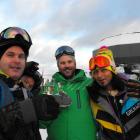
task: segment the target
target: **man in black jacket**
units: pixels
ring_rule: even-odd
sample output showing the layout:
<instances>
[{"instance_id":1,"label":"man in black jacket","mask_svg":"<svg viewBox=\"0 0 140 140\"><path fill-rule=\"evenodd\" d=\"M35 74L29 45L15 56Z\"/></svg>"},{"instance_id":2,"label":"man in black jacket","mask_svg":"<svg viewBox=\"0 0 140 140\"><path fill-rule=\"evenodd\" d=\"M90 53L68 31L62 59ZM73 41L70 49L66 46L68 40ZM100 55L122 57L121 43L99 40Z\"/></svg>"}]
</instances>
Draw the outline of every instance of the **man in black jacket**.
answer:
<instances>
[{"instance_id":1,"label":"man in black jacket","mask_svg":"<svg viewBox=\"0 0 140 140\"><path fill-rule=\"evenodd\" d=\"M9 27L2 31L0 35L0 140L41 140L41 136L40 136L38 124L38 120L49 120L54 119L57 117L59 110L59 106L58 104L52 96L48 95L38 96L32 97L22 85L18 84L19 79L23 73L25 66L26 61L29 53L29 49L32 44L31 38L30 37L28 33L23 29L16 27Z\"/></svg>"}]
</instances>

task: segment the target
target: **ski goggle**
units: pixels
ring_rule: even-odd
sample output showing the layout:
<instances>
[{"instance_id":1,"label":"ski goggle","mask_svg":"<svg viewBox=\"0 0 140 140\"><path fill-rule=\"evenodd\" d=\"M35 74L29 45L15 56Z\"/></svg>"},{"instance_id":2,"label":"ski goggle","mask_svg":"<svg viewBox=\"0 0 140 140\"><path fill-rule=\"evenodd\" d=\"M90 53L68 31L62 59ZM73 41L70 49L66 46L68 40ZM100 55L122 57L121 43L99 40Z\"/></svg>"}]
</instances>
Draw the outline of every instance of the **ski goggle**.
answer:
<instances>
[{"instance_id":1,"label":"ski goggle","mask_svg":"<svg viewBox=\"0 0 140 140\"><path fill-rule=\"evenodd\" d=\"M98 56L96 57L92 57L89 61L89 70L91 71L95 69L97 65L99 68L110 66L111 64L108 58L103 56Z\"/></svg>"},{"instance_id":2,"label":"ski goggle","mask_svg":"<svg viewBox=\"0 0 140 140\"><path fill-rule=\"evenodd\" d=\"M75 54L74 50L70 47L68 46L63 46L59 48L58 48L55 53L55 57L57 58L63 55L64 54L66 54L74 56Z\"/></svg>"},{"instance_id":3,"label":"ski goggle","mask_svg":"<svg viewBox=\"0 0 140 140\"><path fill-rule=\"evenodd\" d=\"M25 41L31 45L32 43L31 39L28 33L23 29L16 27L10 27L8 28L3 31L2 31L0 35L2 39L15 39L18 37L16 36L21 36Z\"/></svg>"}]
</instances>

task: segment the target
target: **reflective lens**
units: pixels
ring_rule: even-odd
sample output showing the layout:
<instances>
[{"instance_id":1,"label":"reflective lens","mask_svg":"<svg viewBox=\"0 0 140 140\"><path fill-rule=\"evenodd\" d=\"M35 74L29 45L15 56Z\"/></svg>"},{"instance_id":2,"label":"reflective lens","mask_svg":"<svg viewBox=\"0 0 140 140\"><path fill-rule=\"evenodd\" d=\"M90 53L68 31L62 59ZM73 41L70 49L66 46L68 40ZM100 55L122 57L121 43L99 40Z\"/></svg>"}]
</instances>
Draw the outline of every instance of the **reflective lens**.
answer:
<instances>
[{"instance_id":1,"label":"reflective lens","mask_svg":"<svg viewBox=\"0 0 140 140\"><path fill-rule=\"evenodd\" d=\"M59 48L58 48L55 53L55 57L57 58L63 55L64 54L73 55L74 57L74 53L75 54L73 49L71 47L67 46L63 46Z\"/></svg>"},{"instance_id":2,"label":"reflective lens","mask_svg":"<svg viewBox=\"0 0 140 140\"><path fill-rule=\"evenodd\" d=\"M1 33L1 38L6 39L12 39L17 37L17 35L18 35L22 36L24 40L31 44L32 43L30 37L27 32L23 29L16 27L10 27L6 29Z\"/></svg>"},{"instance_id":3,"label":"reflective lens","mask_svg":"<svg viewBox=\"0 0 140 140\"><path fill-rule=\"evenodd\" d=\"M103 56L98 56L96 57L92 57L89 62L89 68L90 70L94 70L96 66L101 67L99 68L110 66L110 62L108 58Z\"/></svg>"}]
</instances>

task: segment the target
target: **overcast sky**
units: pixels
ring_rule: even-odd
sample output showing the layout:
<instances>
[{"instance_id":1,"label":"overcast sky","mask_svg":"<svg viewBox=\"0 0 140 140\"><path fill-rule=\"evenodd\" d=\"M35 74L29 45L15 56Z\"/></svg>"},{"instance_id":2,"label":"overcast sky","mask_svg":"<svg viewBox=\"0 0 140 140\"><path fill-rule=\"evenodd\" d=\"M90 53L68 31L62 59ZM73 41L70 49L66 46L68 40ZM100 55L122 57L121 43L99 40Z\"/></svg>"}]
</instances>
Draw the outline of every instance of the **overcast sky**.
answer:
<instances>
[{"instance_id":1,"label":"overcast sky","mask_svg":"<svg viewBox=\"0 0 140 140\"><path fill-rule=\"evenodd\" d=\"M28 60L33 60L39 62L41 71L49 77L55 72L57 71L57 67L54 55L55 51L59 46L64 45L69 45L74 48L76 52L77 66L79 68L81 68L88 72L88 60L92 55L92 51L98 47L97 45L103 38L117 34L123 33L140 31L140 9L139 11L140 1L138 0L21 0L1 0L0 5L0 31L10 26L18 26L23 28L27 30L31 36L33 43L30 52L30 56Z\"/></svg>"}]
</instances>

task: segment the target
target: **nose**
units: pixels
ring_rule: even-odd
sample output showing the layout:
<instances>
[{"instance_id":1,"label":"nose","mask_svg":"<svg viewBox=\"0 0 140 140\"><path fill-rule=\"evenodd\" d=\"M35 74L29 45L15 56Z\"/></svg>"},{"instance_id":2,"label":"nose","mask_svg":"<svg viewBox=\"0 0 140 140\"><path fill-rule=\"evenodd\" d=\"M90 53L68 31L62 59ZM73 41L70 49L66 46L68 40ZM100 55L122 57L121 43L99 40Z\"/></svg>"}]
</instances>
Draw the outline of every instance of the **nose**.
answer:
<instances>
[{"instance_id":1,"label":"nose","mask_svg":"<svg viewBox=\"0 0 140 140\"><path fill-rule=\"evenodd\" d=\"M20 59L17 55L16 57L15 55L14 60L16 63L20 63L21 60Z\"/></svg>"},{"instance_id":2,"label":"nose","mask_svg":"<svg viewBox=\"0 0 140 140\"><path fill-rule=\"evenodd\" d=\"M69 63L65 63L65 67L69 67Z\"/></svg>"},{"instance_id":3,"label":"nose","mask_svg":"<svg viewBox=\"0 0 140 140\"><path fill-rule=\"evenodd\" d=\"M103 76L103 74L101 70L98 70L97 75L98 78L102 78Z\"/></svg>"}]
</instances>

